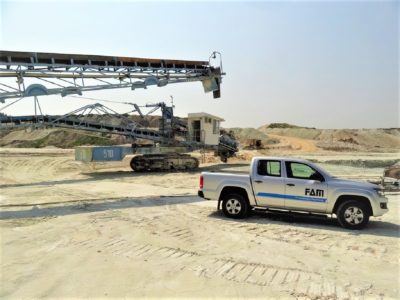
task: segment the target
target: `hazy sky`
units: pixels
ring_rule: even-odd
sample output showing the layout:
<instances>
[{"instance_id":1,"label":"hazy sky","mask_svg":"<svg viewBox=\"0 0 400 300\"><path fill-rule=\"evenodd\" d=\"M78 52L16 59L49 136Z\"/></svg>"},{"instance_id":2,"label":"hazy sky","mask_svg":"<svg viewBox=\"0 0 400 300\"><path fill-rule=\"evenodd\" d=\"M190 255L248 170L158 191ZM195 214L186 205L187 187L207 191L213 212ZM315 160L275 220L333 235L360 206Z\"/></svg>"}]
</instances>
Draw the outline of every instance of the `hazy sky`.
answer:
<instances>
[{"instance_id":1,"label":"hazy sky","mask_svg":"<svg viewBox=\"0 0 400 300\"><path fill-rule=\"evenodd\" d=\"M142 103L166 101L173 95L177 115L184 116L188 113L203 111L223 117L226 121L223 126L257 127L266 123L281 122L324 128L346 128L399 127L399 1L348 1L274 2L265 1L251 2L184 2L84 1L75 2L49 1L1 1L0 48L4 50L74 53L163 58L206 60L214 49L222 52L224 70L227 74L223 81L221 99L213 99L211 94L204 94L201 83L177 84L161 88L153 87L143 91L125 89L101 92L84 93L89 97ZM46 114L62 114L92 102L72 98L50 97L40 97L42 108ZM33 100L28 98L4 112L11 114L33 114ZM107 105L121 112L126 112L131 108L120 104Z\"/></svg>"}]
</instances>

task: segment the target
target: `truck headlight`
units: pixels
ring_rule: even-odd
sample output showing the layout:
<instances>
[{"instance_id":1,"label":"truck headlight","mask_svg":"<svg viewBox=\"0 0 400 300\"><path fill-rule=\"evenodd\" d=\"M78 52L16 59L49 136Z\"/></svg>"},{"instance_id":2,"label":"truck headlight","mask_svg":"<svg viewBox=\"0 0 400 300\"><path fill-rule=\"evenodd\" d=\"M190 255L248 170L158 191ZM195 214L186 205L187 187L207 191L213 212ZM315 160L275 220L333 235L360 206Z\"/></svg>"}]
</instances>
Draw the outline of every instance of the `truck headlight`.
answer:
<instances>
[{"instance_id":1,"label":"truck headlight","mask_svg":"<svg viewBox=\"0 0 400 300\"><path fill-rule=\"evenodd\" d=\"M379 188L375 188L377 189L374 189L379 196L385 196L383 189Z\"/></svg>"}]
</instances>

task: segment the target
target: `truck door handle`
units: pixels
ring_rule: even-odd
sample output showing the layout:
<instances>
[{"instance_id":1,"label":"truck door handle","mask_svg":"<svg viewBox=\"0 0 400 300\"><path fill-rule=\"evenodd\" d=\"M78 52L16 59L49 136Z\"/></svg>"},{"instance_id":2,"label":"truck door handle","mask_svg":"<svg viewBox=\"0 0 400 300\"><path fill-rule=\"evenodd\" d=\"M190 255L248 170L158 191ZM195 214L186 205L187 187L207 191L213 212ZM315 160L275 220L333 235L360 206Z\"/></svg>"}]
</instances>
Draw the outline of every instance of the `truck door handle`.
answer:
<instances>
[{"instance_id":1,"label":"truck door handle","mask_svg":"<svg viewBox=\"0 0 400 300\"><path fill-rule=\"evenodd\" d=\"M295 184L291 183L289 183L285 185L289 186L295 186Z\"/></svg>"},{"instance_id":2,"label":"truck door handle","mask_svg":"<svg viewBox=\"0 0 400 300\"><path fill-rule=\"evenodd\" d=\"M262 181L260 180L255 180L256 183L262 183Z\"/></svg>"}]
</instances>

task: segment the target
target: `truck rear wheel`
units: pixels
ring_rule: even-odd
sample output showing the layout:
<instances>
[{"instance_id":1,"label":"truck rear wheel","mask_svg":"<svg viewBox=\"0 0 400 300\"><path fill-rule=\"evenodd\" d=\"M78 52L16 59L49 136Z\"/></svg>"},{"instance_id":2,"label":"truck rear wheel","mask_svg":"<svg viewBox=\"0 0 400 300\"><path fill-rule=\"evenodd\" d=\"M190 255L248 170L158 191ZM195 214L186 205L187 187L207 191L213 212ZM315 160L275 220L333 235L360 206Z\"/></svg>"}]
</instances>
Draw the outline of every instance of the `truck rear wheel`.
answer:
<instances>
[{"instance_id":1,"label":"truck rear wheel","mask_svg":"<svg viewBox=\"0 0 400 300\"><path fill-rule=\"evenodd\" d=\"M338 220L339 224L343 227L349 229L361 229L365 227L368 223L370 215L367 206L363 203L359 201L350 200L341 204L338 209L336 213Z\"/></svg>"},{"instance_id":2,"label":"truck rear wheel","mask_svg":"<svg viewBox=\"0 0 400 300\"><path fill-rule=\"evenodd\" d=\"M242 195L238 194L230 194L226 196L225 196L223 201L222 204L222 209L225 216L230 218L239 219L244 218L248 216L251 210L251 208L246 200Z\"/></svg>"}]
</instances>

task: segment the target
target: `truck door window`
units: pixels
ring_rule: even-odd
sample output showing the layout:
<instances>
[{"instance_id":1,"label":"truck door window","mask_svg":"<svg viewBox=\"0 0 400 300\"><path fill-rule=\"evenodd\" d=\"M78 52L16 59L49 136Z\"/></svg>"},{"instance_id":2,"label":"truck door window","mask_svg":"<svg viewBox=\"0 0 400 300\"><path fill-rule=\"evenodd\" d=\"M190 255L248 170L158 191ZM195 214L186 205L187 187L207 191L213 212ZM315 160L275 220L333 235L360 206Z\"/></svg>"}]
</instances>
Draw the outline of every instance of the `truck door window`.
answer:
<instances>
[{"instance_id":1,"label":"truck door window","mask_svg":"<svg viewBox=\"0 0 400 300\"><path fill-rule=\"evenodd\" d=\"M264 160L260 160L258 163L258 169L257 167L258 173L258 175L264 176L268 176L281 177L281 166L280 161L274 161Z\"/></svg>"},{"instance_id":2,"label":"truck door window","mask_svg":"<svg viewBox=\"0 0 400 300\"><path fill-rule=\"evenodd\" d=\"M304 179L324 181L324 179L322 175L317 171L309 166L305 164L293 162L286 162L287 176L290 178Z\"/></svg>"}]
</instances>

